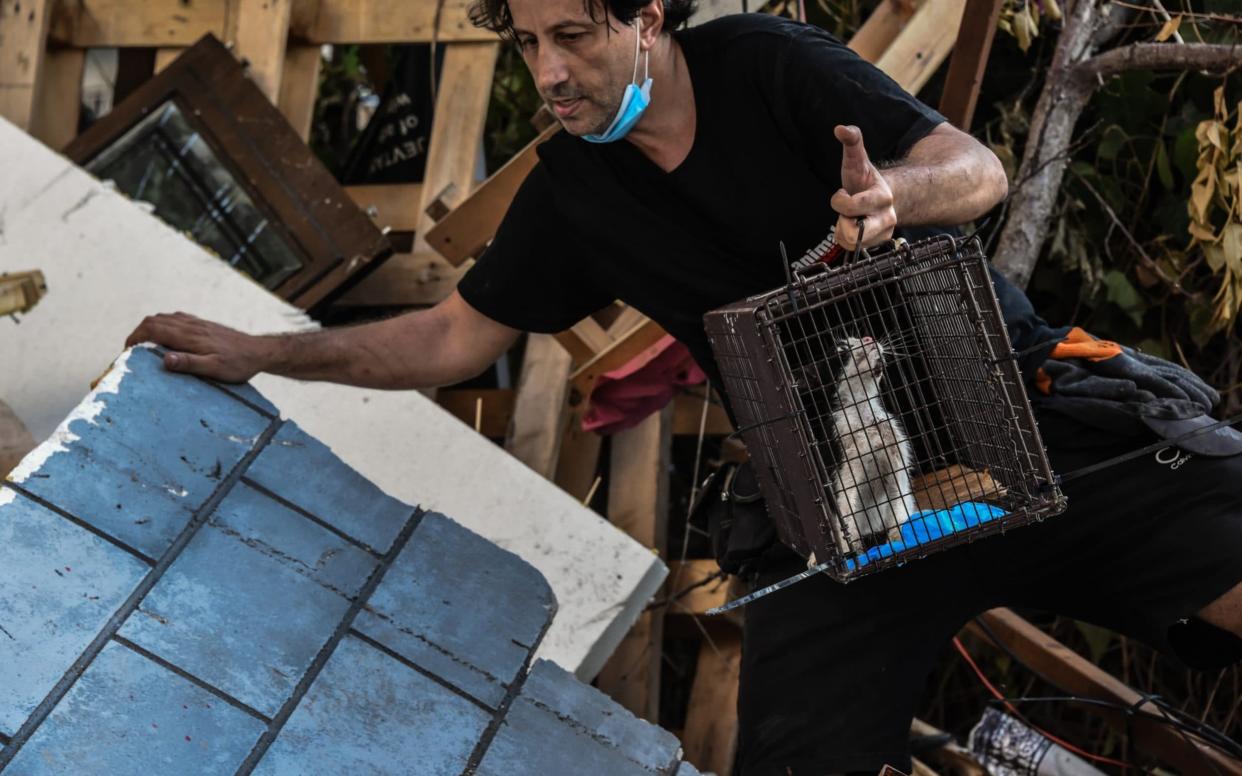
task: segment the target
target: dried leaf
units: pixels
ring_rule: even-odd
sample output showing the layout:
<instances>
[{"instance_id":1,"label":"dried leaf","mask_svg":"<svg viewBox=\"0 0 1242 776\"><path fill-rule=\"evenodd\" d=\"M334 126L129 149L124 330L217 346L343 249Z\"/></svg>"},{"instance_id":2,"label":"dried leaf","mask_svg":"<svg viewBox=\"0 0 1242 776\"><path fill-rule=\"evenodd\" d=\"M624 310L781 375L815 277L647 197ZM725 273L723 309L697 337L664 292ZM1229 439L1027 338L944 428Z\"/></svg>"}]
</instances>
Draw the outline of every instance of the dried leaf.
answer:
<instances>
[{"instance_id":1,"label":"dried leaf","mask_svg":"<svg viewBox=\"0 0 1242 776\"><path fill-rule=\"evenodd\" d=\"M1155 38L1156 42L1163 42L1174 36L1178 32L1183 16L1179 14L1165 22L1161 29Z\"/></svg>"},{"instance_id":2,"label":"dried leaf","mask_svg":"<svg viewBox=\"0 0 1242 776\"><path fill-rule=\"evenodd\" d=\"M1062 12L1056 0L1045 0L1043 1L1045 15L1051 20L1058 21L1062 19Z\"/></svg>"}]
</instances>

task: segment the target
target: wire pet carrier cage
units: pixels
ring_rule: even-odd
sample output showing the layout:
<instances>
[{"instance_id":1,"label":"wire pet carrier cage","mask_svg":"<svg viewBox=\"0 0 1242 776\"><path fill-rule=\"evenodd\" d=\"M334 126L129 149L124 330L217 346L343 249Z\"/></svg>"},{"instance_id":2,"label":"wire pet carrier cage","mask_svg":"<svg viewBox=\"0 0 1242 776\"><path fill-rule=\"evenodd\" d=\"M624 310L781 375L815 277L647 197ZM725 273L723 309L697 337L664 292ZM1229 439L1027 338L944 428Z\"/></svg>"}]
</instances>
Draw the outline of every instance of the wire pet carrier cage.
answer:
<instances>
[{"instance_id":1,"label":"wire pet carrier cage","mask_svg":"<svg viewBox=\"0 0 1242 776\"><path fill-rule=\"evenodd\" d=\"M797 275L788 286L706 314L705 326L738 424L781 540L838 580L845 581L1061 512L1066 506L1041 442L978 241L941 237L900 245L831 270L820 263Z\"/></svg>"}]
</instances>

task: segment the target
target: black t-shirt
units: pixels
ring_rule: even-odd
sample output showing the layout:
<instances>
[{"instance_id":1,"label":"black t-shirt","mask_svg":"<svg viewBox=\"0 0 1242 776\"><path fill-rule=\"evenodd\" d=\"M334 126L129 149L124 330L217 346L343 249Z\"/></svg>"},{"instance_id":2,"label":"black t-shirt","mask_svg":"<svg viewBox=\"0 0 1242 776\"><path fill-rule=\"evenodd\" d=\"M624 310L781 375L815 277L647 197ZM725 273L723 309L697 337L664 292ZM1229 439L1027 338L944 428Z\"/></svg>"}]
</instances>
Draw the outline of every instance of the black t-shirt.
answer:
<instances>
[{"instance_id":1,"label":"black t-shirt","mask_svg":"<svg viewBox=\"0 0 1242 776\"><path fill-rule=\"evenodd\" d=\"M829 199L839 189L842 148L832 131L839 123L859 126L872 161L897 160L944 119L825 31L768 15L746 14L726 17L675 34L687 61L697 110L696 134L690 154L681 165L667 174L627 141L597 146L561 132L539 148L540 160L520 189L491 246L458 285L464 299L484 315L516 329L557 333L618 298L647 315L688 347L716 384L721 385L701 319L707 311L783 284L786 278L778 244L784 241L791 264L822 253L838 220Z\"/></svg>"}]
</instances>

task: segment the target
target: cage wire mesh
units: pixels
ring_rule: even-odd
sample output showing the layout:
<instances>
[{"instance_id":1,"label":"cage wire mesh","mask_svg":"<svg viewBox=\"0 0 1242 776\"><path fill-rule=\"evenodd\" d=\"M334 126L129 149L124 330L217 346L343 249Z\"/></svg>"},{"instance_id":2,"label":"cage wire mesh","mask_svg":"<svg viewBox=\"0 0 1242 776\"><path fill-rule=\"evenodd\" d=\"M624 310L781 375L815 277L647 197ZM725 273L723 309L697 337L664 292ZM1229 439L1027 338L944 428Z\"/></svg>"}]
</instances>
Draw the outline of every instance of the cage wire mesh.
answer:
<instances>
[{"instance_id":1,"label":"cage wire mesh","mask_svg":"<svg viewBox=\"0 0 1242 776\"><path fill-rule=\"evenodd\" d=\"M789 286L707 313L704 323L738 424L780 538L812 563L829 563L827 572L842 582L1058 513L1066 507L1043 447L978 241L939 236L913 244L895 244L889 249L836 268L812 265L820 274L799 273Z\"/></svg>"}]
</instances>

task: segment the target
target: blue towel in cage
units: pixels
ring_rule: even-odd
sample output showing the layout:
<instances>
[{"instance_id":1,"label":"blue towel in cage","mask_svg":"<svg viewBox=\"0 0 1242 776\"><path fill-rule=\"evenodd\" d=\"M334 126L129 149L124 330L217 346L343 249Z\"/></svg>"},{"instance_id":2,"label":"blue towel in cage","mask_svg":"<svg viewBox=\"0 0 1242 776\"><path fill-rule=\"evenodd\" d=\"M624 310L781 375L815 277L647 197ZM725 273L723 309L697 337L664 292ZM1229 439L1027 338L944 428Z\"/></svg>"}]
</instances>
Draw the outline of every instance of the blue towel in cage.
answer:
<instances>
[{"instance_id":1,"label":"blue towel in cage","mask_svg":"<svg viewBox=\"0 0 1242 776\"><path fill-rule=\"evenodd\" d=\"M1005 510L990 504L978 502L965 502L944 510L927 510L916 513L900 526L901 538L869 548L866 552L853 558L846 558L846 567L851 571L865 566L874 561L892 556L930 542L994 520L1007 514Z\"/></svg>"}]
</instances>

